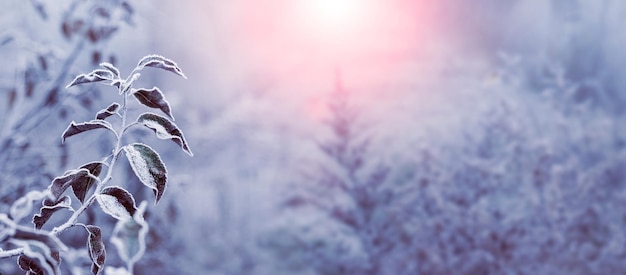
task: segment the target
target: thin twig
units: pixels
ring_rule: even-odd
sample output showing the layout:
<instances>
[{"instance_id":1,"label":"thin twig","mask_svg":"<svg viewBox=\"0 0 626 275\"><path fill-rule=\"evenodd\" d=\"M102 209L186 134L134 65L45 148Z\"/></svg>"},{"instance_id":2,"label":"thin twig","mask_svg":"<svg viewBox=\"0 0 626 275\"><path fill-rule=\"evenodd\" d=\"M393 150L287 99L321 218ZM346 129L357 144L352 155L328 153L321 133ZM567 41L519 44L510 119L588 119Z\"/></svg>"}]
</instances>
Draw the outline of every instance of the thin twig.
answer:
<instances>
[{"instance_id":1,"label":"thin twig","mask_svg":"<svg viewBox=\"0 0 626 275\"><path fill-rule=\"evenodd\" d=\"M7 258L21 255L24 251L24 249L22 248L14 248L16 249L6 250L0 251L0 258Z\"/></svg>"}]
</instances>

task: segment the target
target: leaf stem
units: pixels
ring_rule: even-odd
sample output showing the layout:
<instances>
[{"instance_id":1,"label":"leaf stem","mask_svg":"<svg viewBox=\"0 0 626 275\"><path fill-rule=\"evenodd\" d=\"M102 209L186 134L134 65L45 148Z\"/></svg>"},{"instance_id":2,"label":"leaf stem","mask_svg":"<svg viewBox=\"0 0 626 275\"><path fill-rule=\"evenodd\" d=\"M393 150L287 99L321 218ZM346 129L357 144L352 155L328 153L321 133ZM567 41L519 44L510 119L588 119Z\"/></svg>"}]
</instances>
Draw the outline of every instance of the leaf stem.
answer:
<instances>
[{"instance_id":1,"label":"leaf stem","mask_svg":"<svg viewBox=\"0 0 626 275\"><path fill-rule=\"evenodd\" d=\"M126 132L129 128L135 125L140 124L136 122L134 122L128 125L124 128L123 128L121 133L119 134L121 135Z\"/></svg>"}]
</instances>

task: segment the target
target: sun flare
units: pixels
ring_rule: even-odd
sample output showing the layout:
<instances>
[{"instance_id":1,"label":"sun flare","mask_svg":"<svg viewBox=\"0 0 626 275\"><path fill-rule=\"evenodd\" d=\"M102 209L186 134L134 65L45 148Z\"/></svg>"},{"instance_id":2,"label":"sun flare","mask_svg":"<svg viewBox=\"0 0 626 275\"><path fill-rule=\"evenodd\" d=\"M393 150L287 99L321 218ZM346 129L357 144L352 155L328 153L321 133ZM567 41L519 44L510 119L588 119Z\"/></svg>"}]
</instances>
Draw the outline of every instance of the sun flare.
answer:
<instances>
[{"instance_id":1,"label":"sun flare","mask_svg":"<svg viewBox=\"0 0 626 275\"><path fill-rule=\"evenodd\" d=\"M311 12L315 14L315 16L319 17L319 21L325 21L339 24L351 20L355 16L355 12L358 7L358 0L318 0L316 1L310 1L311 8Z\"/></svg>"},{"instance_id":2,"label":"sun flare","mask_svg":"<svg viewBox=\"0 0 626 275\"><path fill-rule=\"evenodd\" d=\"M301 12L313 27L329 31L342 31L346 29L351 28L360 23L363 15L363 0L300 0L301 5L300 6Z\"/></svg>"}]
</instances>

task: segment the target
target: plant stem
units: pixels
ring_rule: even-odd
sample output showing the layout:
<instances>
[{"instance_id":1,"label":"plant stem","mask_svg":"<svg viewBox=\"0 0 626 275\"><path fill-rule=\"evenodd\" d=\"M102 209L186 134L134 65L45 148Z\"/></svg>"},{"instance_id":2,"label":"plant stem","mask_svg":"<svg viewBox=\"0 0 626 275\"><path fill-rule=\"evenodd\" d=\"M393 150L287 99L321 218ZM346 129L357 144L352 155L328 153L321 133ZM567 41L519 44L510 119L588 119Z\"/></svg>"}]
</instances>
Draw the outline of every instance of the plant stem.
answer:
<instances>
[{"instance_id":1,"label":"plant stem","mask_svg":"<svg viewBox=\"0 0 626 275\"><path fill-rule=\"evenodd\" d=\"M80 208L76 210L68 220L63 224L57 227L53 228L53 230L49 233L52 235L58 235L64 231L75 225L75 224L79 217L89 206L95 199L95 194L99 193L98 187L96 187L96 191L94 193Z\"/></svg>"},{"instance_id":2,"label":"plant stem","mask_svg":"<svg viewBox=\"0 0 626 275\"><path fill-rule=\"evenodd\" d=\"M0 251L0 258L6 258L20 255L23 253L24 249L22 248L17 248L13 249L4 251Z\"/></svg>"},{"instance_id":3,"label":"plant stem","mask_svg":"<svg viewBox=\"0 0 626 275\"><path fill-rule=\"evenodd\" d=\"M94 193L89 198L80 208L76 210L70 218L66 222L59 226L54 228L50 233L52 235L58 235L69 228L75 225L79 217L93 202L96 198L97 194L101 192L103 187L112 179L112 172L120 151L122 142L122 135L126 128L127 106L127 94L124 94L122 109L122 121L120 129L120 134L116 135L117 139L115 147L113 150L113 156L108 166L107 173L103 181L99 182L96 186Z\"/></svg>"}]
</instances>

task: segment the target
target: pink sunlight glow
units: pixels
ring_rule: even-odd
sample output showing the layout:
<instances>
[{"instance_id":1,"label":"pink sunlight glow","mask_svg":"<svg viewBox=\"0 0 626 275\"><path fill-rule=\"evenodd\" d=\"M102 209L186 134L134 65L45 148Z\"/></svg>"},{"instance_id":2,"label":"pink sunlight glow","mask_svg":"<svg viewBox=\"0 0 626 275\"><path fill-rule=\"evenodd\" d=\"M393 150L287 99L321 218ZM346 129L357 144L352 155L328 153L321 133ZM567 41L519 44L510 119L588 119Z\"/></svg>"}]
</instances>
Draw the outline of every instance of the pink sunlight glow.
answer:
<instances>
[{"instance_id":1,"label":"pink sunlight glow","mask_svg":"<svg viewBox=\"0 0 626 275\"><path fill-rule=\"evenodd\" d=\"M339 71L347 89L353 91L359 101L364 100L366 105L374 104L365 99L367 93L374 92L389 83L399 83L398 78L410 75L416 63L427 66L432 56L429 52L432 46L432 41L437 39L437 22L433 3L426 1L384 0L296 0L288 21L292 33L286 32L297 47L293 53L308 51L306 55L300 57L313 67L316 63L323 67L325 79L321 79L315 82L325 84L323 88L307 96L306 103L307 116L316 121L324 120L328 115L326 108L326 97L333 88L332 84L335 80L333 72Z\"/></svg>"},{"instance_id":2,"label":"pink sunlight glow","mask_svg":"<svg viewBox=\"0 0 626 275\"><path fill-rule=\"evenodd\" d=\"M371 6L371 1L365 0L298 0L296 8L296 16L302 19L302 22L309 31L323 35L337 35L344 34L351 31L356 31L356 28L363 27L367 20L368 6ZM328 39L329 37L320 37Z\"/></svg>"},{"instance_id":3,"label":"pink sunlight glow","mask_svg":"<svg viewBox=\"0 0 626 275\"><path fill-rule=\"evenodd\" d=\"M254 1L234 0L227 5L220 6L218 11L206 19L210 22L220 22L220 31L224 36L218 38L220 44L228 43L228 51L240 58L243 62L254 63L261 61L263 66L280 67L292 66L295 61L309 67L313 64L322 62L339 65L343 68L350 66L350 60L358 59L362 61L369 60L378 64L382 56L407 60L414 51L424 49L433 39L427 36L436 31L432 14L432 2L424 0L276 0ZM329 76L334 75L334 69L327 71ZM327 79L332 82L332 78Z\"/></svg>"},{"instance_id":4,"label":"pink sunlight glow","mask_svg":"<svg viewBox=\"0 0 626 275\"><path fill-rule=\"evenodd\" d=\"M345 87L367 105L383 106L382 102L367 97L383 97L384 101L401 100L394 93L400 93L398 89L389 86L414 86L415 81L427 80L424 67L437 64L437 53L441 49L438 36L442 35L437 16L437 2L428 0L265 0L261 1L233 0L226 3L208 5L214 12L203 19L190 34L206 33L214 28L213 36L202 39L193 38L205 47L220 47L221 53L212 57L211 63L220 64L218 71L226 89L231 85L237 85L233 90L246 90L251 88L241 86L250 82L247 78L261 79L270 85L272 100L291 103L283 104L284 108L293 108L316 122L326 115L325 108L326 96L334 89L335 73L339 71ZM191 12L203 13L196 8Z\"/></svg>"}]
</instances>

